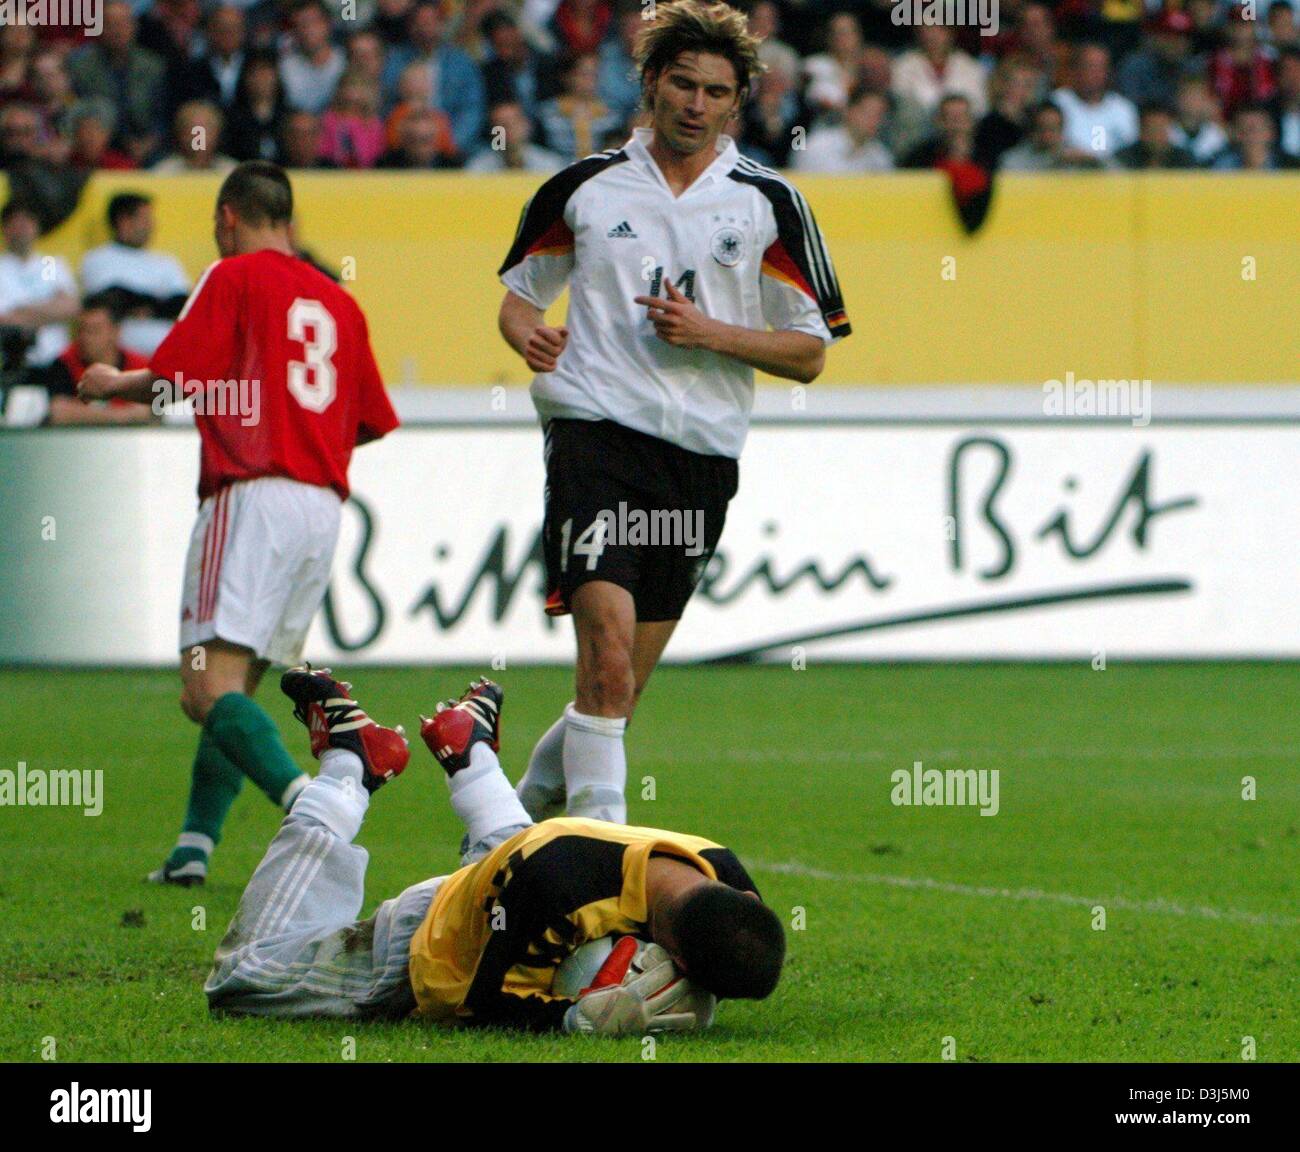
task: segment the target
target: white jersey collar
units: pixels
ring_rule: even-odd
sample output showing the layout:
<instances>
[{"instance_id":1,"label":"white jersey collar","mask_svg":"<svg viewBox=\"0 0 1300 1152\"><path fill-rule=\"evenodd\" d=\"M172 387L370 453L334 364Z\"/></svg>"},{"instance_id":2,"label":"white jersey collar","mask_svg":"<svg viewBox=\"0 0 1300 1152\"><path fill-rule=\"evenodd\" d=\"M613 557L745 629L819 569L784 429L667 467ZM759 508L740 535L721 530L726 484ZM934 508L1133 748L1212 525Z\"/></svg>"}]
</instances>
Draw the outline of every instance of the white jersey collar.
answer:
<instances>
[{"instance_id":1,"label":"white jersey collar","mask_svg":"<svg viewBox=\"0 0 1300 1152\"><path fill-rule=\"evenodd\" d=\"M721 133L716 140L717 157L682 194L684 196L697 188L723 179L739 159L738 149L732 137ZM643 167L666 190L672 194L661 169L647 148L653 137L653 129L638 127L633 129L632 136L624 147L629 158Z\"/></svg>"}]
</instances>

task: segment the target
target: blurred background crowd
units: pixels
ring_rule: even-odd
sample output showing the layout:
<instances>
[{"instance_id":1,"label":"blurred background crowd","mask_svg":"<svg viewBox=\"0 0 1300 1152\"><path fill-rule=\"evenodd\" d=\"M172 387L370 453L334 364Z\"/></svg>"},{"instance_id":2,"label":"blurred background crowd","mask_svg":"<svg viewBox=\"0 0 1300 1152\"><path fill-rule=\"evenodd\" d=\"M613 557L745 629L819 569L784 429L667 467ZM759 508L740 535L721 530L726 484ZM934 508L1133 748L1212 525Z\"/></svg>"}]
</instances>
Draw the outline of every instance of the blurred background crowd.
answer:
<instances>
[{"instance_id":1,"label":"blurred background crowd","mask_svg":"<svg viewBox=\"0 0 1300 1152\"><path fill-rule=\"evenodd\" d=\"M6 167L37 163L67 169L223 170L239 160L265 157L295 168L550 170L625 139L638 117L639 88L630 52L649 0L229 0L112 1L105 5L102 36L82 39L74 31L12 25L0 29L0 154ZM1233 6L1221 0L1000 0L996 36L975 29L895 23L894 0L736 0L764 41L765 72L735 129L741 150L763 164L806 171L874 171L967 158L987 168L1154 167L1281 168L1300 158L1300 0Z\"/></svg>"},{"instance_id":2,"label":"blurred background crowd","mask_svg":"<svg viewBox=\"0 0 1300 1152\"><path fill-rule=\"evenodd\" d=\"M221 173L244 159L273 159L293 169L433 169L553 171L589 153L623 143L642 115L632 49L650 0L223 0L108 1L97 38L66 28L0 26L0 159L9 181L0 258L0 331L6 366L37 370L49 395L48 420L146 420L147 410L89 408L73 400L76 378L96 358L128 364L154 350L191 287L177 260L152 249L153 207L145 194L116 195L107 210L111 242L88 253L77 271L36 251L38 237L73 211L88 174L99 169ZM997 0L998 32L896 21L896 0L732 0L748 15L766 66L733 130L741 151L760 163L801 172L859 173L936 167L949 174L960 206L987 191L994 172L1081 169L1273 170L1300 167L1300 0L1234 6L1222 0Z\"/></svg>"}]
</instances>

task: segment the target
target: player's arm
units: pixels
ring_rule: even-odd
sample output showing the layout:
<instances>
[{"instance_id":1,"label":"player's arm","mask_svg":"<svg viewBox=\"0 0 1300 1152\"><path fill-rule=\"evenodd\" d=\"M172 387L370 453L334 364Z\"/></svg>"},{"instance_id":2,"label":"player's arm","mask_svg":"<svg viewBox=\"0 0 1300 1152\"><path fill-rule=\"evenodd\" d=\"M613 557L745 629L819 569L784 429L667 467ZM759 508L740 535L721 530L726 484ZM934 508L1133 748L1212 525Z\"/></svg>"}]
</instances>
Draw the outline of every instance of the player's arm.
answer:
<instances>
[{"instance_id":1,"label":"player's arm","mask_svg":"<svg viewBox=\"0 0 1300 1152\"><path fill-rule=\"evenodd\" d=\"M575 174L583 166L574 165L546 181L523 207L513 244L497 274L508 290L499 310L498 325L502 336L536 373L553 371L568 339L568 328L545 325L545 310L559 297L573 271L575 242L568 215L570 197L576 185Z\"/></svg>"},{"instance_id":2,"label":"player's arm","mask_svg":"<svg viewBox=\"0 0 1300 1152\"><path fill-rule=\"evenodd\" d=\"M550 327L545 325L545 315L543 310L512 291L507 291L500 308L498 320L499 330L506 341L525 361L533 371L541 373L553 371L559 356L567 343L568 327Z\"/></svg>"},{"instance_id":3,"label":"player's arm","mask_svg":"<svg viewBox=\"0 0 1300 1152\"><path fill-rule=\"evenodd\" d=\"M727 323L708 317L669 281L666 285L670 297L636 296L634 301L646 306L659 338L675 346L706 349L741 361L775 376L810 383L821 373L825 362L824 344L821 338L805 332L791 330L761 331Z\"/></svg>"},{"instance_id":4,"label":"player's arm","mask_svg":"<svg viewBox=\"0 0 1300 1152\"><path fill-rule=\"evenodd\" d=\"M108 364L96 363L87 368L77 386L77 394L82 401L101 399L123 399L149 405L156 395L155 382L157 378L152 369L146 368L125 371Z\"/></svg>"}]
</instances>

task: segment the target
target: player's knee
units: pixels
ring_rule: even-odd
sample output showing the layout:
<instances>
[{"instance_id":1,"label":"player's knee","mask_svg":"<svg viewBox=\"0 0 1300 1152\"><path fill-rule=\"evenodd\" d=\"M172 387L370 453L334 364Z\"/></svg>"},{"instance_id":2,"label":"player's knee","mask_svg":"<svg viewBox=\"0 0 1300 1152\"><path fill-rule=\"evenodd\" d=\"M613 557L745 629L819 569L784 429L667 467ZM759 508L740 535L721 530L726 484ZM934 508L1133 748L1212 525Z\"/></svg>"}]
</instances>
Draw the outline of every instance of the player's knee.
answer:
<instances>
[{"instance_id":1,"label":"player's knee","mask_svg":"<svg viewBox=\"0 0 1300 1152\"><path fill-rule=\"evenodd\" d=\"M214 705L227 690L203 677L188 680L183 684L181 698L181 708L190 719L197 724L204 724Z\"/></svg>"}]
</instances>

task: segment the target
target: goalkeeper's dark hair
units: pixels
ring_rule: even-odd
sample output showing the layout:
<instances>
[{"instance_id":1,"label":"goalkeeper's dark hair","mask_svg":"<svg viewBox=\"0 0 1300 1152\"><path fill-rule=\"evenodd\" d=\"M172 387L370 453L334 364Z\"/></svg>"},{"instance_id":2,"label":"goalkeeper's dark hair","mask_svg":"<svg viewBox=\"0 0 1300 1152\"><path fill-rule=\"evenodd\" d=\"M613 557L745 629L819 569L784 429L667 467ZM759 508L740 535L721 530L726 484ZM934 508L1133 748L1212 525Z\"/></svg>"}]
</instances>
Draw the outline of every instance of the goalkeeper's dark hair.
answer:
<instances>
[{"instance_id":1,"label":"goalkeeper's dark hair","mask_svg":"<svg viewBox=\"0 0 1300 1152\"><path fill-rule=\"evenodd\" d=\"M241 163L226 177L218 194L217 205L228 204L242 220L251 225L281 225L291 222L293 211L293 195L288 176L279 165L263 160L255 160Z\"/></svg>"},{"instance_id":2,"label":"goalkeeper's dark hair","mask_svg":"<svg viewBox=\"0 0 1300 1152\"><path fill-rule=\"evenodd\" d=\"M722 999L764 999L773 991L779 979L785 954L785 933L779 917L757 898L717 882L702 885L688 893L674 918L672 931L689 980Z\"/></svg>"}]
</instances>

